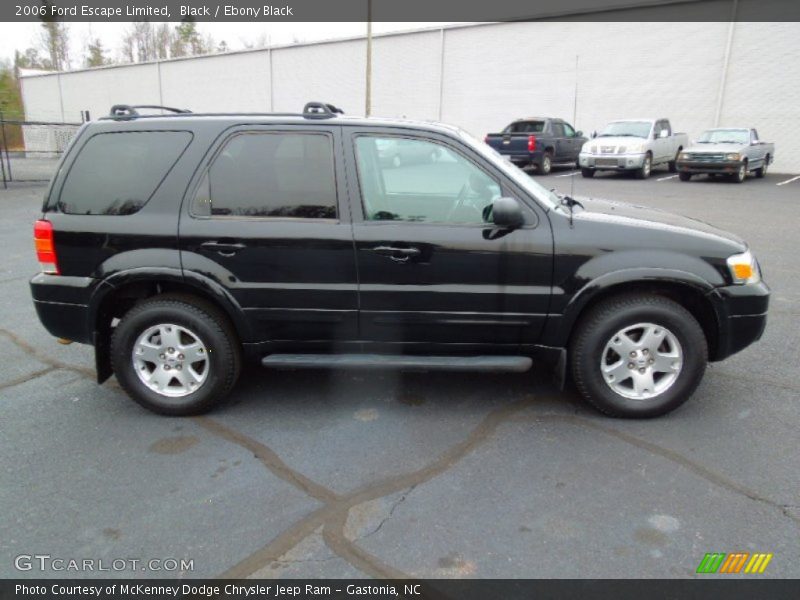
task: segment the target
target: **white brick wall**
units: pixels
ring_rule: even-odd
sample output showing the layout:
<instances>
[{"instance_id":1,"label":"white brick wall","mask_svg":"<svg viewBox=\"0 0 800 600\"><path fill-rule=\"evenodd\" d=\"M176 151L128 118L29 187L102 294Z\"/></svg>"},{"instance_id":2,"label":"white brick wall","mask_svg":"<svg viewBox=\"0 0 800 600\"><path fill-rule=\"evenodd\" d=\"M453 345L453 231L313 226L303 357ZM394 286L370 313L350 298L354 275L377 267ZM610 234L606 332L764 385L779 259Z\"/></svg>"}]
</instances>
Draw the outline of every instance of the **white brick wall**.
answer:
<instances>
[{"instance_id":1,"label":"white brick wall","mask_svg":"<svg viewBox=\"0 0 800 600\"><path fill-rule=\"evenodd\" d=\"M617 118L669 116L675 128L696 137L704 128L714 127L730 23L600 23L564 21L493 24L445 29L440 103L441 35L440 30L376 37L373 47L373 115L441 120L461 126L480 137L524 115L558 116L572 122L577 81L576 127L588 133ZM23 78L23 95L28 119L61 120L61 100L66 121L79 120L80 110L90 110L93 117L104 115L113 103L160 103L202 111L299 111L308 99L335 103L351 114L363 114L365 103L365 43L364 39L276 48L271 52L261 51L166 62L154 64L101 69L61 74L60 90L57 74ZM719 125L756 126L764 139L777 144L775 172L800 172L800 120L796 117L800 99L800 23L735 23Z\"/></svg>"}]
</instances>

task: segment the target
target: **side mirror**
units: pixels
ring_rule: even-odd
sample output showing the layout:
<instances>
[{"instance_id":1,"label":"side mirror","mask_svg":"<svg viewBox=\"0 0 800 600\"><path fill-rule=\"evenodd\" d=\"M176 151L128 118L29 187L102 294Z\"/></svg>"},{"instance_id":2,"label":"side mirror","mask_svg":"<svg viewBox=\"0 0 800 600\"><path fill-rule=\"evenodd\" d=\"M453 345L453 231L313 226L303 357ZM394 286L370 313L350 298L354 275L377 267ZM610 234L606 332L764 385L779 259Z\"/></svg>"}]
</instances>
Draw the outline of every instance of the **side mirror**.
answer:
<instances>
[{"instance_id":1,"label":"side mirror","mask_svg":"<svg viewBox=\"0 0 800 600\"><path fill-rule=\"evenodd\" d=\"M668 137L669 131L665 129L662 129L660 132L659 136L660 138L664 138Z\"/></svg>"},{"instance_id":2,"label":"side mirror","mask_svg":"<svg viewBox=\"0 0 800 600\"><path fill-rule=\"evenodd\" d=\"M597 131L593 131L591 134L591 138L593 139L597 137Z\"/></svg>"},{"instance_id":3,"label":"side mirror","mask_svg":"<svg viewBox=\"0 0 800 600\"><path fill-rule=\"evenodd\" d=\"M575 134L575 137L583 137L583 132L581 130L577 130Z\"/></svg>"},{"instance_id":4,"label":"side mirror","mask_svg":"<svg viewBox=\"0 0 800 600\"><path fill-rule=\"evenodd\" d=\"M508 197L503 197L493 201L492 206L492 219L494 224L499 227L510 229L515 229L523 226L525 221L521 205L516 199Z\"/></svg>"}]
</instances>

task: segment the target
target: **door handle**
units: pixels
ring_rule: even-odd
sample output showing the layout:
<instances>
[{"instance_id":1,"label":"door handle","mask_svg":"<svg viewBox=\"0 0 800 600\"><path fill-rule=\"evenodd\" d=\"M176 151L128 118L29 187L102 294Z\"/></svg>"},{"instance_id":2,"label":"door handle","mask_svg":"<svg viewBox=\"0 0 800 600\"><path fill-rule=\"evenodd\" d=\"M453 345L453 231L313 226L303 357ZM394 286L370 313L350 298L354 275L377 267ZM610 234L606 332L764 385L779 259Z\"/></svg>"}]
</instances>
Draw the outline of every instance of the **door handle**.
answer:
<instances>
[{"instance_id":1,"label":"door handle","mask_svg":"<svg viewBox=\"0 0 800 600\"><path fill-rule=\"evenodd\" d=\"M215 242L205 242L201 244L201 248L214 251L223 256L228 257L232 256L239 251L247 247L243 244L239 243L231 243Z\"/></svg>"},{"instance_id":2,"label":"door handle","mask_svg":"<svg viewBox=\"0 0 800 600\"><path fill-rule=\"evenodd\" d=\"M377 253L388 256L395 262L407 262L410 258L415 257L421 254L421 252L418 248L412 247L406 248L402 248L387 246L378 246L369 249Z\"/></svg>"}]
</instances>

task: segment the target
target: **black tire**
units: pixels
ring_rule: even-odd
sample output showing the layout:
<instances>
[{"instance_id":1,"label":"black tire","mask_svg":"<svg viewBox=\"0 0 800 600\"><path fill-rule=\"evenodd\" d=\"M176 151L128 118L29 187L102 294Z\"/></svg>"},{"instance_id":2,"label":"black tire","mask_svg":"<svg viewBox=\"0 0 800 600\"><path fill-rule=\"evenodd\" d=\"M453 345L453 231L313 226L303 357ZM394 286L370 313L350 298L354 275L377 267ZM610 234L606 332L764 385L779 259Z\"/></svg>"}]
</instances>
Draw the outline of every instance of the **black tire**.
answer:
<instances>
[{"instance_id":1,"label":"black tire","mask_svg":"<svg viewBox=\"0 0 800 600\"><path fill-rule=\"evenodd\" d=\"M684 181L685 182L690 181L692 176L691 173L687 172L681 172L680 171L679 176L680 181Z\"/></svg>"},{"instance_id":2,"label":"black tire","mask_svg":"<svg viewBox=\"0 0 800 600\"><path fill-rule=\"evenodd\" d=\"M538 171L540 175L547 175L551 172L552 168L552 154L550 151L546 151L543 155L542 162L538 167Z\"/></svg>"},{"instance_id":3,"label":"black tire","mask_svg":"<svg viewBox=\"0 0 800 600\"><path fill-rule=\"evenodd\" d=\"M668 169L670 173L676 173L677 171L677 159L683 148L679 148L677 152L674 160L668 162Z\"/></svg>"},{"instance_id":4,"label":"black tire","mask_svg":"<svg viewBox=\"0 0 800 600\"><path fill-rule=\"evenodd\" d=\"M578 390L588 402L607 415L626 418L650 418L666 414L684 403L693 393L702 379L707 363L707 342L701 327L691 313L677 303L661 296L641 294L627 294L610 298L593 307L577 325L570 349L572 374ZM683 353L683 364L673 383L659 394L645 399L633 399L616 392L604 379L600 367L606 346L618 331L640 323L651 323L666 329L677 338Z\"/></svg>"},{"instance_id":5,"label":"black tire","mask_svg":"<svg viewBox=\"0 0 800 600\"><path fill-rule=\"evenodd\" d=\"M641 167L634 172L637 179L646 179L650 176L652 169L652 155L648 152L645 157L642 167Z\"/></svg>"},{"instance_id":6,"label":"black tire","mask_svg":"<svg viewBox=\"0 0 800 600\"><path fill-rule=\"evenodd\" d=\"M757 178L764 178L767 172L770 159L770 155L766 155L764 159L763 166L757 169L755 173Z\"/></svg>"},{"instance_id":7,"label":"black tire","mask_svg":"<svg viewBox=\"0 0 800 600\"><path fill-rule=\"evenodd\" d=\"M124 316L113 332L111 342L111 359L115 374L120 384L132 399L147 409L160 414L174 416L184 416L200 414L208 411L218 404L234 387L241 369L241 347L236 334L228 319L212 304L188 295L165 295L148 299L136 305ZM149 328L164 323L173 324L187 328L197 335L206 350L208 370L206 377L198 389L179 398L170 398L148 388L138 376L132 360L134 347L140 335Z\"/></svg>"},{"instance_id":8,"label":"black tire","mask_svg":"<svg viewBox=\"0 0 800 600\"><path fill-rule=\"evenodd\" d=\"M594 169L585 168L581 168L581 173L582 177L586 178L590 178L594 177L595 173Z\"/></svg>"},{"instance_id":9,"label":"black tire","mask_svg":"<svg viewBox=\"0 0 800 600\"><path fill-rule=\"evenodd\" d=\"M736 183L743 183L747 176L748 168L746 160L739 168L737 172L731 176L731 180Z\"/></svg>"}]
</instances>

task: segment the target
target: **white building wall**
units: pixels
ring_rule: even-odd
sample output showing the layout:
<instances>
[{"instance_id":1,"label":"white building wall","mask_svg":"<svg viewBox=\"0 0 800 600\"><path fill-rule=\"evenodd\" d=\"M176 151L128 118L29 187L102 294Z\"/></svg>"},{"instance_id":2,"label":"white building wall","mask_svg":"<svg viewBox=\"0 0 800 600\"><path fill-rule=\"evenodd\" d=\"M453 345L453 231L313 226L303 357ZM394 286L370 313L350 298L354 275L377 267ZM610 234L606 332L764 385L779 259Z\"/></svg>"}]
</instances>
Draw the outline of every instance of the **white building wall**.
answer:
<instances>
[{"instance_id":1,"label":"white building wall","mask_svg":"<svg viewBox=\"0 0 800 600\"><path fill-rule=\"evenodd\" d=\"M307 101L324 101L343 108L347 113L364 114L365 106L365 51L366 41L362 40L334 42L302 46L301 45L273 50L273 68L274 110L278 112L299 112Z\"/></svg>"},{"instance_id":2,"label":"white building wall","mask_svg":"<svg viewBox=\"0 0 800 600\"><path fill-rule=\"evenodd\" d=\"M245 53L211 56L201 58L162 62L160 66L161 86L164 105L179 108L189 108L196 112L213 112L226 111L249 112L263 112L270 111L270 77L269 51L258 51Z\"/></svg>"},{"instance_id":3,"label":"white building wall","mask_svg":"<svg viewBox=\"0 0 800 600\"><path fill-rule=\"evenodd\" d=\"M719 107L719 125L756 126L764 139L777 143L774 171L800 173L800 121L795 117L800 103L800 23L735 23L726 69L725 56L731 23L612 22L604 23L563 21L492 24L394 35L376 37L373 46L372 115L440 120L463 127L478 137L499 129L515 118L535 115L563 117L588 134L614 118L669 117L676 129L697 136L703 129L715 126ZM308 100L323 100L341 107L349 114L365 113L365 39L292 46L226 55L22 78L27 119L78 121L82 110L90 110L93 118L106 114L112 104L163 104L205 111L299 111Z\"/></svg>"}]
</instances>

